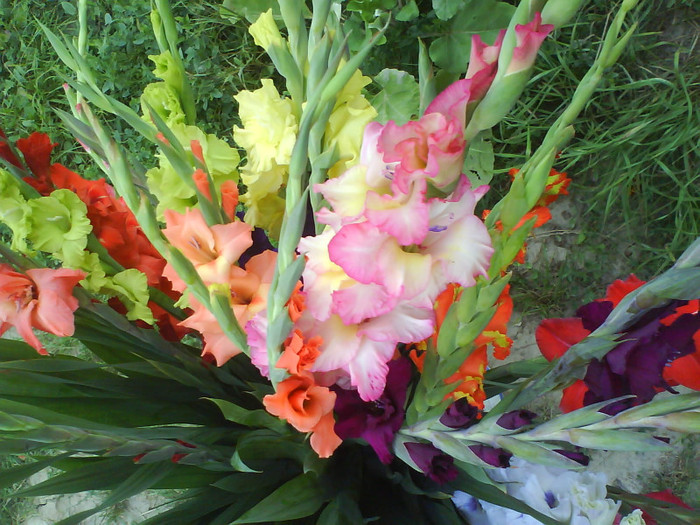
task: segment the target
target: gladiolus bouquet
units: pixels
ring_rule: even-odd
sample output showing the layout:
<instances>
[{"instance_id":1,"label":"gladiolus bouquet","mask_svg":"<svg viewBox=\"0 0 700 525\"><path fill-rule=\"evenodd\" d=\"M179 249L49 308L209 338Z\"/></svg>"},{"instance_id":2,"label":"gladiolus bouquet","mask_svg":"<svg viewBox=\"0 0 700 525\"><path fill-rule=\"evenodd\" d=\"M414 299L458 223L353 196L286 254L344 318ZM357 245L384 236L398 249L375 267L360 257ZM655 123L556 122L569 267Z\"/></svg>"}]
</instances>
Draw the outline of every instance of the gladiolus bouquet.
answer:
<instances>
[{"instance_id":1,"label":"gladiolus bouquet","mask_svg":"<svg viewBox=\"0 0 700 525\"><path fill-rule=\"evenodd\" d=\"M251 20L250 34L275 65L280 77L261 79L257 90L235 93L240 119L231 136L240 150L198 126L196 105L180 55L178 31L166 0L153 0L151 20L161 53L151 57L159 81L143 87L140 112L103 93L85 57L86 1L79 1L81 35L75 44L43 28L59 56L76 74L64 84L71 111L55 110L107 177L91 181L50 158L55 145L41 132L14 141L0 133L0 220L11 234L0 250L0 334L13 326L24 341L0 340L0 450L5 454L34 452L37 460L3 474L8 483L52 466L62 471L48 482L24 489L25 495L97 488L112 491L102 505L60 521L69 525L150 487L188 489L168 510L142 523L442 523L572 523L583 524L642 523L641 510L661 523L695 523L699 515L691 509L606 488L602 476L585 471L587 449L655 451L666 446L643 429L698 432L700 394L657 395L675 385L700 388L700 240L693 244L670 270L648 284L633 278L613 284L604 298L579 308L576 318L544 320L536 335L545 358L505 363L512 343L506 331L514 304L509 294L510 265L522 261L528 234L550 218L548 205L567 190L569 178L552 167L573 132L572 124L632 33L622 25L636 1L624 0L610 23L598 56L567 107L525 164L511 170L511 190L489 210L480 205L492 174L474 167L486 133L508 113L528 82L540 44L577 11L581 0L522 0L517 7L495 0L488 36L475 32L459 78L444 84L421 46L418 82L398 69L387 72L385 89L391 97L391 74L416 93L413 107L374 107L365 96L362 63L391 20L377 9L365 41L349 52L342 2L332 0L261 2L235 2ZM118 116L153 144L153 164L146 169L114 138L102 115ZM49 356L32 329L81 340L91 357ZM538 396L563 389L562 414L545 421L527 408Z\"/></svg>"}]
</instances>

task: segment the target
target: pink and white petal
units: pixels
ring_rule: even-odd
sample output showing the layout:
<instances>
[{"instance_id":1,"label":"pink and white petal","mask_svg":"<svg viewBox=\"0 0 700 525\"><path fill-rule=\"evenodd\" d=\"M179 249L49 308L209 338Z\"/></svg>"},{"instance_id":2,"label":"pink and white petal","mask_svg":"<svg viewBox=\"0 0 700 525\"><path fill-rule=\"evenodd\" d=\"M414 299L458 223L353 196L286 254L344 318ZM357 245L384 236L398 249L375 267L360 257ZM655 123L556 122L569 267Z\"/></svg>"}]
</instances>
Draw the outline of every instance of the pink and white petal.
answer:
<instances>
[{"instance_id":1,"label":"pink and white petal","mask_svg":"<svg viewBox=\"0 0 700 525\"><path fill-rule=\"evenodd\" d=\"M363 336L355 355L346 368L350 375L352 385L356 387L361 398L365 401L372 401L378 399L382 394L386 385L386 378L388 371L388 362L392 359L395 349L395 343L390 341L375 341Z\"/></svg>"},{"instance_id":2,"label":"pink and white petal","mask_svg":"<svg viewBox=\"0 0 700 525\"><path fill-rule=\"evenodd\" d=\"M384 269L377 264L380 252L384 249L384 245L390 241L391 237L368 222L344 225L328 244L328 255L330 260L344 270L348 276L363 284L375 283L380 284L383 280Z\"/></svg>"},{"instance_id":3,"label":"pink and white petal","mask_svg":"<svg viewBox=\"0 0 700 525\"><path fill-rule=\"evenodd\" d=\"M265 310L260 312L247 322L244 329L247 336L247 340L250 350L250 359L252 364L255 365L264 377L269 377L269 368L266 341L266 337L268 325L267 312Z\"/></svg>"},{"instance_id":4,"label":"pink and white petal","mask_svg":"<svg viewBox=\"0 0 700 525\"><path fill-rule=\"evenodd\" d=\"M399 162L409 165L413 165L415 148L414 144L416 140L419 140L421 133L420 121L410 121L401 126L397 125L394 121L389 121L384 127L378 138L378 149L383 155L383 160L388 163Z\"/></svg>"},{"instance_id":5,"label":"pink and white petal","mask_svg":"<svg viewBox=\"0 0 700 525\"><path fill-rule=\"evenodd\" d=\"M357 336L357 325L345 325L342 321L339 316L333 315L325 321L317 323L312 332L322 338L323 342L320 348L320 354L315 361L311 370L314 371L325 372L343 368L354 358L361 340Z\"/></svg>"},{"instance_id":6,"label":"pink and white petal","mask_svg":"<svg viewBox=\"0 0 700 525\"><path fill-rule=\"evenodd\" d=\"M433 308L422 308L415 306L410 303L405 302L397 305L394 309L387 313L361 324L358 334L369 338L375 341L393 342L394 346L397 342L406 343L418 342L428 338L433 334L435 323L435 314Z\"/></svg>"},{"instance_id":7,"label":"pink and white petal","mask_svg":"<svg viewBox=\"0 0 700 525\"><path fill-rule=\"evenodd\" d=\"M342 320L347 325L359 323L367 319L376 317L390 311L396 304L398 298L387 293L384 288L376 284L364 284L358 283L351 286L333 292L332 297L332 305L331 309L332 313L337 314Z\"/></svg>"},{"instance_id":8,"label":"pink and white petal","mask_svg":"<svg viewBox=\"0 0 700 525\"><path fill-rule=\"evenodd\" d=\"M422 246L424 252L430 254L435 262L441 266L440 276L435 274L434 278L442 279L445 284L452 282L465 286L472 286L475 282L475 276L487 274L493 249L488 231L482 221L474 215L470 215L449 226L446 230L429 234Z\"/></svg>"},{"instance_id":9,"label":"pink and white petal","mask_svg":"<svg viewBox=\"0 0 700 525\"><path fill-rule=\"evenodd\" d=\"M323 207L318 211L316 213L316 219L318 223L324 224L330 227L334 231L338 231L344 223L344 218L338 214L332 211L325 207Z\"/></svg>"},{"instance_id":10,"label":"pink and white petal","mask_svg":"<svg viewBox=\"0 0 700 525\"><path fill-rule=\"evenodd\" d=\"M403 251L395 239L368 223L345 225L329 243L329 255L331 260L343 268L349 277L363 284L375 283L384 287L388 293L408 299L421 291L428 281L432 260L421 253L410 253Z\"/></svg>"},{"instance_id":11,"label":"pink and white petal","mask_svg":"<svg viewBox=\"0 0 700 525\"><path fill-rule=\"evenodd\" d=\"M495 70L499 56L502 44L506 31L501 29L496 39L492 45L488 45L483 42L480 35L476 34L472 35L472 42L469 63L465 78L470 79L476 74L484 70L489 70L494 69L493 74L495 74Z\"/></svg>"},{"instance_id":12,"label":"pink and white petal","mask_svg":"<svg viewBox=\"0 0 700 525\"><path fill-rule=\"evenodd\" d=\"M368 221L379 229L395 238L403 246L420 243L427 235L429 219L429 206L425 199L426 191L426 184L424 180L420 180L413 184L408 195L401 194L395 195L380 195L371 191L367 195L365 215Z\"/></svg>"}]
</instances>

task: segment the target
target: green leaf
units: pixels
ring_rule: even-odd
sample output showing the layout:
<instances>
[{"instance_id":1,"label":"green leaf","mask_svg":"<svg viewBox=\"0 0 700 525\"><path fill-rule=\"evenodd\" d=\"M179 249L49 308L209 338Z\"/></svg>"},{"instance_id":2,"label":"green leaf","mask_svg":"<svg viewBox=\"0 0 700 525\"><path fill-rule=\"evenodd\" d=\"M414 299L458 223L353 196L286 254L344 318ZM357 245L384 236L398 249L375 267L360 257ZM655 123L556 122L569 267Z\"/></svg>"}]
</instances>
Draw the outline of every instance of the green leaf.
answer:
<instances>
[{"instance_id":1,"label":"green leaf","mask_svg":"<svg viewBox=\"0 0 700 525\"><path fill-rule=\"evenodd\" d=\"M27 496L38 496L75 493L90 490L103 490L110 489L118 485L122 478L126 477L138 468L130 459L120 458L112 458L87 464L50 478L43 482L20 490L16 495Z\"/></svg>"},{"instance_id":2,"label":"green leaf","mask_svg":"<svg viewBox=\"0 0 700 525\"><path fill-rule=\"evenodd\" d=\"M577 469L583 469L582 465L562 455L536 443L531 443L507 436L501 436L496 438L497 444L515 455L533 463L572 470Z\"/></svg>"},{"instance_id":3,"label":"green leaf","mask_svg":"<svg viewBox=\"0 0 700 525\"><path fill-rule=\"evenodd\" d=\"M494 153L492 140L492 133L490 129L481 132L469 143L467 153L465 157L463 170L468 177L473 187L489 184L493 176L494 164Z\"/></svg>"},{"instance_id":4,"label":"green leaf","mask_svg":"<svg viewBox=\"0 0 700 525\"><path fill-rule=\"evenodd\" d=\"M418 66L419 74L419 80L420 102L419 114L422 115L428 106L436 96L435 76L433 70L433 65L429 57L429 53L423 41L419 39L419 62Z\"/></svg>"},{"instance_id":5,"label":"green leaf","mask_svg":"<svg viewBox=\"0 0 700 525\"><path fill-rule=\"evenodd\" d=\"M315 525L354 525L365 522L364 521L361 511L357 504L349 494L343 492L334 498L324 509Z\"/></svg>"},{"instance_id":6,"label":"green leaf","mask_svg":"<svg viewBox=\"0 0 700 525\"><path fill-rule=\"evenodd\" d=\"M238 450L235 450L231 458L230 463L231 465L236 471L244 473L261 473L261 470L256 470L246 465L244 461L240 458Z\"/></svg>"},{"instance_id":7,"label":"green leaf","mask_svg":"<svg viewBox=\"0 0 700 525\"><path fill-rule=\"evenodd\" d=\"M226 419L250 427L265 427L278 432L284 432L287 423L261 409L255 410L249 410L242 407L231 402L219 399L209 398L205 398L217 405Z\"/></svg>"},{"instance_id":8,"label":"green leaf","mask_svg":"<svg viewBox=\"0 0 700 525\"><path fill-rule=\"evenodd\" d=\"M638 432L619 430L596 430L575 429L567 431L561 431L556 439L560 439L581 447L588 448L605 450L640 451L666 451L669 447L666 443Z\"/></svg>"},{"instance_id":9,"label":"green leaf","mask_svg":"<svg viewBox=\"0 0 700 525\"><path fill-rule=\"evenodd\" d=\"M312 473L307 473L299 476L286 483L265 498L233 523L237 524L260 523L296 519L308 516L316 512L326 500L316 475Z\"/></svg>"},{"instance_id":10,"label":"green leaf","mask_svg":"<svg viewBox=\"0 0 700 525\"><path fill-rule=\"evenodd\" d=\"M20 482L27 479L34 474L43 470L52 465L57 461L72 454L71 452L67 452L60 455L34 461L8 469L3 469L0 473L0 488L6 488L11 486L16 483Z\"/></svg>"},{"instance_id":11,"label":"green leaf","mask_svg":"<svg viewBox=\"0 0 700 525\"><path fill-rule=\"evenodd\" d=\"M418 17L420 13L415 0L411 0L405 4L395 16L396 20L405 22L413 20Z\"/></svg>"},{"instance_id":12,"label":"green leaf","mask_svg":"<svg viewBox=\"0 0 700 525\"><path fill-rule=\"evenodd\" d=\"M221 6L220 12L223 17L230 17L233 15L245 18L248 22L252 23L257 20L261 13L265 12L269 9L273 9L273 14L277 22L282 22L282 18L279 9L279 3L275 0L225 0Z\"/></svg>"},{"instance_id":13,"label":"green leaf","mask_svg":"<svg viewBox=\"0 0 700 525\"><path fill-rule=\"evenodd\" d=\"M74 5L70 2L66 1L62 1L61 6L67 15L74 16L78 13Z\"/></svg>"},{"instance_id":14,"label":"green leaf","mask_svg":"<svg viewBox=\"0 0 700 525\"><path fill-rule=\"evenodd\" d=\"M487 42L492 43L497 36L499 30L507 26L516 8L506 3L494 0L480 0L468 2L453 18L447 33L433 41L430 47L430 57L438 66L452 73L460 74L465 72L471 48L471 39L473 34L479 34Z\"/></svg>"},{"instance_id":15,"label":"green leaf","mask_svg":"<svg viewBox=\"0 0 700 525\"><path fill-rule=\"evenodd\" d=\"M291 469L288 462L281 463L273 469L266 469L259 473L235 472L211 484L213 486L231 493L243 493L268 488L275 487L297 475L301 472L297 469Z\"/></svg>"},{"instance_id":16,"label":"green leaf","mask_svg":"<svg viewBox=\"0 0 700 525\"><path fill-rule=\"evenodd\" d=\"M378 115L376 120L383 124L392 119L398 125L402 125L418 115L419 111L420 97L419 87L414 77L407 72L394 69L383 69L373 80L384 88L369 101L377 111Z\"/></svg>"},{"instance_id":17,"label":"green leaf","mask_svg":"<svg viewBox=\"0 0 700 525\"><path fill-rule=\"evenodd\" d=\"M109 495L103 500L101 504L93 508L73 515L56 523L56 525L77 525L90 516L102 510L112 506L151 487L158 481L167 475L176 466L171 463L161 463L157 464L140 466L117 487L110 491Z\"/></svg>"},{"instance_id":18,"label":"green leaf","mask_svg":"<svg viewBox=\"0 0 700 525\"><path fill-rule=\"evenodd\" d=\"M467 1L465 6L465 2L462 0L432 0L433 9L438 18L445 21L451 18L459 11L460 7L464 8L469 7L475 3L474 1Z\"/></svg>"},{"instance_id":19,"label":"green leaf","mask_svg":"<svg viewBox=\"0 0 700 525\"><path fill-rule=\"evenodd\" d=\"M230 494L220 490L211 488L212 489L202 489L190 491L180 498L180 503L176 502L174 507L162 513L160 513L144 521L140 522L140 525L177 525L201 523L198 519L210 513L227 506L235 504L244 499L239 494Z\"/></svg>"}]
</instances>

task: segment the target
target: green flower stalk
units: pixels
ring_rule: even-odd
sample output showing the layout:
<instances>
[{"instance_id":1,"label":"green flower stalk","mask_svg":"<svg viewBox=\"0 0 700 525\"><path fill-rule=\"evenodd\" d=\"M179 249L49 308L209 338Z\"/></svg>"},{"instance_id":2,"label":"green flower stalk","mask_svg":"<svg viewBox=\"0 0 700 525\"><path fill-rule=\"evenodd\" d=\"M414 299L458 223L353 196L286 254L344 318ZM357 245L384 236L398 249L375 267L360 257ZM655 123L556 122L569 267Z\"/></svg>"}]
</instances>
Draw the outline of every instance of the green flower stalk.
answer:
<instances>
[{"instance_id":1,"label":"green flower stalk","mask_svg":"<svg viewBox=\"0 0 700 525\"><path fill-rule=\"evenodd\" d=\"M172 86L178 93L182 102L188 124L193 125L196 121L196 110L192 90L187 78L178 47L179 40L176 25L168 0L152 0L151 4L152 8L151 20L153 24L158 44L162 53L169 53L173 66Z\"/></svg>"}]
</instances>

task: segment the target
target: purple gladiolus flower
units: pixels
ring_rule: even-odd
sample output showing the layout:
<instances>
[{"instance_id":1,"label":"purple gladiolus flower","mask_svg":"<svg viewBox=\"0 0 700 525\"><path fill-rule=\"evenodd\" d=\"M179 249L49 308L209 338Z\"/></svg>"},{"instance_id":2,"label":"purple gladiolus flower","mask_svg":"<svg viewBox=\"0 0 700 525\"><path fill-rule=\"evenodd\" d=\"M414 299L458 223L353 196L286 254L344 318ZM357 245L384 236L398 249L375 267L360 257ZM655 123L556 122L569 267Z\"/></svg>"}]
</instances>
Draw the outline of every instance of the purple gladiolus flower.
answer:
<instances>
[{"instance_id":1,"label":"purple gladiolus flower","mask_svg":"<svg viewBox=\"0 0 700 525\"><path fill-rule=\"evenodd\" d=\"M461 429L467 428L477 422L477 417L479 413L479 409L468 402L466 398L459 398L449 406L440 418L439 422L450 428Z\"/></svg>"},{"instance_id":2,"label":"purple gladiolus flower","mask_svg":"<svg viewBox=\"0 0 700 525\"><path fill-rule=\"evenodd\" d=\"M573 451L562 449L554 449L553 451L558 453L574 461L575 461L584 466L588 465L591 459L586 455L580 452Z\"/></svg>"},{"instance_id":3,"label":"purple gladiolus flower","mask_svg":"<svg viewBox=\"0 0 700 525\"><path fill-rule=\"evenodd\" d=\"M665 326L661 321L684 302L675 301L665 307L654 310L648 313L620 337L621 343L599 360L592 360L584 377L588 390L584 396L583 402L585 406L601 401L630 394L634 394L636 398L613 403L604 408L603 412L613 415L627 408L649 402L661 388L674 392L663 378L664 366L680 357L693 353L695 349L693 336L700 328L700 316L689 314L680 315L672 324ZM583 306L577 313L591 313L591 309L582 312ZM591 324L593 330L598 327ZM584 316L584 327L587 322Z\"/></svg>"},{"instance_id":4,"label":"purple gladiolus flower","mask_svg":"<svg viewBox=\"0 0 700 525\"><path fill-rule=\"evenodd\" d=\"M526 425L530 424L537 415L536 413L526 410L516 410L504 414L497 420L497 424L503 428L510 430L514 430Z\"/></svg>"},{"instance_id":5,"label":"purple gladiolus flower","mask_svg":"<svg viewBox=\"0 0 700 525\"><path fill-rule=\"evenodd\" d=\"M386 464L390 463L393 458L391 448L395 434L400 428L404 420L405 413L404 409L407 387L411 377L411 364L408 358L402 358L388 362L389 370L385 390L377 400L370 402L363 401L356 390L347 390L337 387L331 388L336 394L335 412L337 417L334 429L336 433L341 439L354 438L361 438L367 441L375 451L382 462Z\"/></svg>"},{"instance_id":6,"label":"purple gladiolus flower","mask_svg":"<svg viewBox=\"0 0 700 525\"><path fill-rule=\"evenodd\" d=\"M510 464L510 460L512 454L503 449L491 447L486 445L479 444L469 446L469 449L477 455L484 462L495 467L502 468L508 467Z\"/></svg>"},{"instance_id":7,"label":"purple gladiolus flower","mask_svg":"<svg viewBox=\"0 0 700 525\"><path fill-rule=\"evenodd\" d=\"M457 468L455 467L453 458L432 445L424 443L405 443L406 448L411 458L429 479L441 484L454 480L458 474Z\"/></svg>"}]
</instances>

